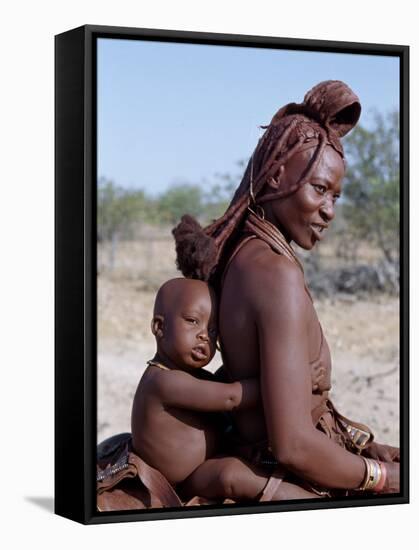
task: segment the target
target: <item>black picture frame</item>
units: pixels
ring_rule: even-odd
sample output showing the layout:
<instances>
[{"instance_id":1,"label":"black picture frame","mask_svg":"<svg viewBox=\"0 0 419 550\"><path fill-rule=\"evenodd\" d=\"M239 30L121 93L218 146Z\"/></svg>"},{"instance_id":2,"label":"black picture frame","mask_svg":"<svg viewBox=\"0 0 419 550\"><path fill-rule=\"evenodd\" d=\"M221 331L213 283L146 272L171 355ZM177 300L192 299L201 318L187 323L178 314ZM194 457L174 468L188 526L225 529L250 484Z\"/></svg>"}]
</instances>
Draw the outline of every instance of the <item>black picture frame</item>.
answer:
<instances>
[{"instance_id":1,"label":"black picture frame","mask_svg":"<svg viewBox=\"0 0 419 550\"><path fill-rule=\"evenodd\" d=\"M81 523L88 524L254 513L407 503L409 499L409 215L409 46L205 33L86 25L58 35L55 39L55 159L55 321L55 513ZM400 237L401 264L400 269L400 389L401 494L353 498L344 500L254 504L115 512L97 512L95 482L96 460L96 394L97 390L96 293L96 184L97 180L96 163L96 47L98 38L108 38L185 43L350 53L397 56L400 60L400 155L401 185L400 204L401 214Z\"/></svg>"}]
</instances>

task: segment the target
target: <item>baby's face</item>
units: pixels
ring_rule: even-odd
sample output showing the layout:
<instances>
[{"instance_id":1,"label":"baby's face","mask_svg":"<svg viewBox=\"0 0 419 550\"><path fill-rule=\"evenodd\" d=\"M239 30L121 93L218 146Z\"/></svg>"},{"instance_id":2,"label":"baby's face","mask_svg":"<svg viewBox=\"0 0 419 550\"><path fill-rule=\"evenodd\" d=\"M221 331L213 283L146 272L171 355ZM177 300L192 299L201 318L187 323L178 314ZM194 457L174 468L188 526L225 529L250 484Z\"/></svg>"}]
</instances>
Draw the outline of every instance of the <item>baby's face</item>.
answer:
<instances>
[{"instance_id":1,"label":"baby's face","mask_svg":"<svg viewBox=\"0 0 419 550\"><path fill-rule=\"evenodd\" d=\"M165 314L163 336L160 345L165 354L180 368L201 368L208 364L214 356L216 350L217 328L217 316L215 299L211 291L203 285L189 289L176 299L170 311Z\"/></svg>"}]
</instances>

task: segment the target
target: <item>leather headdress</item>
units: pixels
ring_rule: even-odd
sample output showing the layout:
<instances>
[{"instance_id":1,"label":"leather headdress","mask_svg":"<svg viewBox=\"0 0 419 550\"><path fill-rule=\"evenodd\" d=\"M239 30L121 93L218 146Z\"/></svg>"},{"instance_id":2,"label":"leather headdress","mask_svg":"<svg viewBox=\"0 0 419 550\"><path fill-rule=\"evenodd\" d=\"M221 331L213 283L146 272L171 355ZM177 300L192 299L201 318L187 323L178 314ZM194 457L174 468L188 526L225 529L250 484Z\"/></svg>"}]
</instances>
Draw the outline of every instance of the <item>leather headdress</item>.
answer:
<instances>
[{"instance_id":1,"label":"leather headdress","mask_svg":"<svg viewBox=\"0 0 419 550\"><path fill-rule=\"evenodd\" d=\"M340 138L348 133L355 125L360 117L361 106L358 98L350 88L343 82L330 80L318 84L306 94L302 103L290 103L279 109L272 119L258 145L251 161L255 163L256 185L257 189L254 193L251 184L249 191L253 201L257 194L256 202L260 203L277 198L282 198L294 192L310 177L317 165L326 145L331 145L344 159L344 153ZM294 186L287 188L281 188L278 192L260 195L264 187L263 182L275 178L281 165L285 164L294 154L311 148L315 148L313 156L300 180ZM266 147L271 150L266 144L275 142L278 144L274 155L267 162L267 154L260 154ZM267 177L261 177L268 162L272 164Z\"/></svg>"},{"instance_id":2,"label":"leather headdress","mask_svg":"<svg viewBox=\"0 0 419 550\"><path fill-rule=\"evenodd\" d=\"M359 119L361 111L361 105L358 97L344 82L335 80L322 81L307 92L302 103L290 103L279 109L272 119L269 126L278 124L279 120L287 116L301 114L323 126L329 132L333 132L340 138L347 134L356 124Z\"/></svg>"}]
</instances>

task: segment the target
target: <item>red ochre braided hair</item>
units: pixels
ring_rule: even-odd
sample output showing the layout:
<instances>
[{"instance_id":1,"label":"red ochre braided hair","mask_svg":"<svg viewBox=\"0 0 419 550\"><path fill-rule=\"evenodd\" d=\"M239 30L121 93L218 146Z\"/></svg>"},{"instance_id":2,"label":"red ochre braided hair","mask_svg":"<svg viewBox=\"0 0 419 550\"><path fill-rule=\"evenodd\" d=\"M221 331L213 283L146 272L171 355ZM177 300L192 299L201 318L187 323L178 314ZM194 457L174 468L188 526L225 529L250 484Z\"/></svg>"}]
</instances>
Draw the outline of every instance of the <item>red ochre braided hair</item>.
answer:
<instances>
[{"instance_id":1,"label":"red ochre braided hair","mask_svg":"<svg viewBox=\"0 0 419 550\"><path fill-rule=\"evenodd\" d=\"M216 279L224 263L224 258L234 244L246 216L248 206L279 198L283 198L293 193L307 181L317 166L326 146L331 145L345 159L340 139L354 127L360 116L361 106L358 98L346 84L340 81L330 80L319 83L306 94L302 103L290 103L279 109L268 126L262 126L265 130L250 159L240 184L236 191L230 204L223 216L204 228L190 215L184 215L179 223L173 230L176 245L177 267L185 277L206 280ZM314 152L299 181L274 193L263 193L266 182L278 177L280 168L296 153L311 147Z\"/></svg>"}]
</instances>

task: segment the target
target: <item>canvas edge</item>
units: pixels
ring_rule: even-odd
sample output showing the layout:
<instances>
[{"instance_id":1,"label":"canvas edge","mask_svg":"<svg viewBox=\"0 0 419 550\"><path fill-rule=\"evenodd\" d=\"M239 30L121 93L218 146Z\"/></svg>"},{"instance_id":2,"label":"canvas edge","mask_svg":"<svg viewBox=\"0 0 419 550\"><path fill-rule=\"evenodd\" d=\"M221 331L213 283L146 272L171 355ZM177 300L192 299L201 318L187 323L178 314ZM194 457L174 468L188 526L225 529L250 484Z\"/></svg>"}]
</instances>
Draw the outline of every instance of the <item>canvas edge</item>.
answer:
<instances>
[{"instance_id":1,"label":"canvas edge","mask_svg":"<svg viewBox=\"0 0 419 550\"><path fill-rule=\"evenodd\" d=\"M55 265L56 303L55 430L56 443L55 458L55 513L82 523L94 524L115 522L258 513L404 503L409 502L409 402L408 349L409 343L408 294L408 192L409 46L250 36L87 25L56 36L56 168L55 176L56 208L56 261ZM269 47L377 55L392 55L400 57L401 113L401 151L402 211L401 228L402 272L400 348L401 360L401 444L403 452L401 494L342 501L318 502L313 501L228 507L203 507L198 509L150 510L142 512L96 512L95 477L97 360L96 323L96 39L108 37L244 46ZM63 169L63 157L75 155L74 165L68 174ZM74 126L69 129L64 120L69 111L78 113ZM76 292L74 303L69 303L64 291ZM68 216L69 204L72 208L73 216Z\"/></svg>"}]
</instances>

